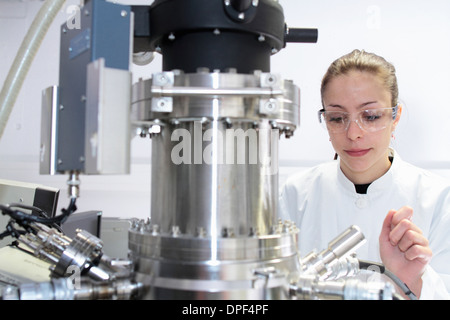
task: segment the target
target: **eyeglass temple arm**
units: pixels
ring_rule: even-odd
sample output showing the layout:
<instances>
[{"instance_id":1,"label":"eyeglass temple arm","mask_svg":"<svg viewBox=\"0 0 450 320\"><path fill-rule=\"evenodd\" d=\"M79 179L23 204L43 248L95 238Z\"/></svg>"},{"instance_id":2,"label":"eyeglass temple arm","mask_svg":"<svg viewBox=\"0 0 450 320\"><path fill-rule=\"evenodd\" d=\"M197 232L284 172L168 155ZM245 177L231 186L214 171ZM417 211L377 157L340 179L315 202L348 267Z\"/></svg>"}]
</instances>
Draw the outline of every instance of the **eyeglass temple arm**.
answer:
<instances>
[{"instance_id":1,"label":"eyeglass temple arm","mask_svg":"<svg viewBox=\"0 0 450 320\"><path fill-rule=\"evenodd\" d=\"M392 116L394 121L396 119L398 111L399 104L397 104L397 105L393 107Z\"/></svg>"},{"instance_id":2,"label":"eyeglass temple arm","mask_svg":"<svg viewBox=\"0 0 450 320\"><path fill-rule=\"evenodd\" d=\"M319 123L322 123L321 114L325 112L325 109L323 108L319 110L318 113L318 117Z\"/></svg>"}]
</instances>

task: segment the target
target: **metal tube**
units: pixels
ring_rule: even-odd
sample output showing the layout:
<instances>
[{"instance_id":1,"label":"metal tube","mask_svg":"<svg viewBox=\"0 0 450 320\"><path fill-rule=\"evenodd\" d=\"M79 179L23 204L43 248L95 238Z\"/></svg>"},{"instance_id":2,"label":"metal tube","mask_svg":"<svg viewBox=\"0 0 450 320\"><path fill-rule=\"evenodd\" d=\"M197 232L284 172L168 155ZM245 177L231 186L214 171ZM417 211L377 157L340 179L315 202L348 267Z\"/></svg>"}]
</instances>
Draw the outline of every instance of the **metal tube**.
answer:
<instances>
[{"instance_id":1,"label":"metal tube","mask_svg":"<svg viewBox=\"0 0 450 320\"><path fill-rule=\"evenodd\" d=\"M290 286L290 291L291 297L299 299L310 300L322 299L335 300L392 300L394 289L391 283L385 282L362 282L356 279L347 279L343 281L322 281L312 275L306 275L301 277L297 283Z\"/></svg>"},{"instance_id":2,"label":"metal tube","mask_svg":"<svg viewBox=\"0 0 450 320\"><path fill-rule=\"evenodd\" d=\"M319 255L321 258L323 264L327 265L331 263L335 260L339 259L353 252L357 248L364 243L365 239L363 235L358 226L351 226L330 242L327 249L323 250Z\"/></svg>"},{"instance_id":3,"label":"metal tube","mask_svg":"<svg viewBox=\"0 0 450 320\"><path fill-rule=\"evenodd\" d=\"M261 97L268 97L279 96L283 95L283 90L275 90L264 88L221 88L221 89L201 87L167 87L151 86L151 93L155 96L223 96L238 96Z\"/></svg>"},{"instance_id":4,"label":"metal tube","mask_svg":"<svg viewBox=\"0 0 450 320\"><path fill-rule=\"evenodd\" d=\"M333 265L339 262L339 259L343 259L353 252L365 242L365 238L358 226L351 226L329 243L328 248L319 253L313 252L307 255L303 261L303 269L305 274L316 274L325 279L330 273L337 270L333 270Z\"/></svg>"}]
</instances>

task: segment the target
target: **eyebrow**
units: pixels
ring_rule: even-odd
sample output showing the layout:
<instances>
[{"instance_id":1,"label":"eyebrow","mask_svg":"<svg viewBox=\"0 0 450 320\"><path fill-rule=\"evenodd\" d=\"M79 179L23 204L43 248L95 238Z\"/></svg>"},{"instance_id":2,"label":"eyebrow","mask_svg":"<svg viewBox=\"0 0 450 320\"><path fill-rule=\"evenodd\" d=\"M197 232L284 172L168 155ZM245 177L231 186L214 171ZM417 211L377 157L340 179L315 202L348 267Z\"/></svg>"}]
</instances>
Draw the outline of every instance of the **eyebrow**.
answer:
<instances>
[{"instance_id":1,"label":"eyebrow","mask_svg":"<svg viewBox=\"0 0 450 320\"><path fill-rule=\"evenodd\" d=\"M371 104L378 103L378 101L371 101L364 103L358 107L361 108L366 107L366 106Z\"/></svg>"},{"instance_id":2,"label":"eyebrow","mask_svg":"<svg viewBox=\"0 0 450 320\"><path fill-rule=\"evenodd\" d=\"M378 101L374 100L376 101L369 101L364 103L359 106L358 105L358 109L361 109L371 104L378 103ZM346 109L344 106L337 104L332 104L325 107L331 107L335 108Z\"/></svg>"}]
</instances>

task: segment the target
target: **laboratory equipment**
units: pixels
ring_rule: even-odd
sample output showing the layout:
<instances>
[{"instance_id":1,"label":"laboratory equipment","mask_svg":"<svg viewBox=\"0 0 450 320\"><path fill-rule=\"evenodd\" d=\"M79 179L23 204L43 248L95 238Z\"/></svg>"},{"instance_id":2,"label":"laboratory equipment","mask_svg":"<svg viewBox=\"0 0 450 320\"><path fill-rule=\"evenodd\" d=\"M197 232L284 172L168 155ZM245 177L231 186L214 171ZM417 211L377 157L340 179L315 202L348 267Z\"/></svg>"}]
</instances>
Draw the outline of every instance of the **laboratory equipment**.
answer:
<instances>
[{"instance_id":1,"label":"laboratory equipment","mask_svg":"<svg viewBox=\"0 0 450 320\"><path fill-rule=\"evenodd\" d=\"M273 0L156 0L149 6L127 6L100 0L89 0L80 9L80 28L69 28L67 24L61 25L60 84L44 90L42 104L41 174L68 174L70 205L60 216L49 219L24 214L5 205L1 209L18 224L12 230L20 246L52 265L50 282L7 286L2 293L2 299L391 299L397 297L390 282L367 283L352 277L359 272L359 263L350 254L365 241L359 227L351 226L331 242L329 248L301 257L297 247L298 228L292 223L278 219L278 144L280 139L291 137L300 124L300 90L293 82L270 70L270 57L292 42L317 42L317 30L292 28L286 25L281 4ZM81 229L71 238L54 227L74 211L79 191L79 174L125 174L129 172L130 142L134 135L151 138L152 155L151 212L147 220L133 220L128 234L129 256L126 260L105 256L101 239ZM147 63L155 53L163 56L162 70L132 85L129 67L131 60L139 64Z\"/></svg>"}]
</instances>

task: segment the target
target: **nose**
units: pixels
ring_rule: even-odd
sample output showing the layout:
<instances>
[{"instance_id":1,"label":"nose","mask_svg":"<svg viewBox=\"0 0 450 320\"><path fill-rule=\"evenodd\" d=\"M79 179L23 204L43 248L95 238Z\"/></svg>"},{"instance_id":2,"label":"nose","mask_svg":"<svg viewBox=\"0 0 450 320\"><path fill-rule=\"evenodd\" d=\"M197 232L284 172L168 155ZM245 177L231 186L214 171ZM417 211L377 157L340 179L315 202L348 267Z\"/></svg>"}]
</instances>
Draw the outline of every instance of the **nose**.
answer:
<instances>
[{"instance_id":1,"label":"nose","mask_svg":"<svg viewBox=\"0 0 450 320\"><path fill-rule=\"evenodd\" d=\"M347 137L352 140L356 140L362 137L364 133L364 131L359 122L357 119L354 119L349 122L347 129Z\"/></svg>"}]
</instances>

